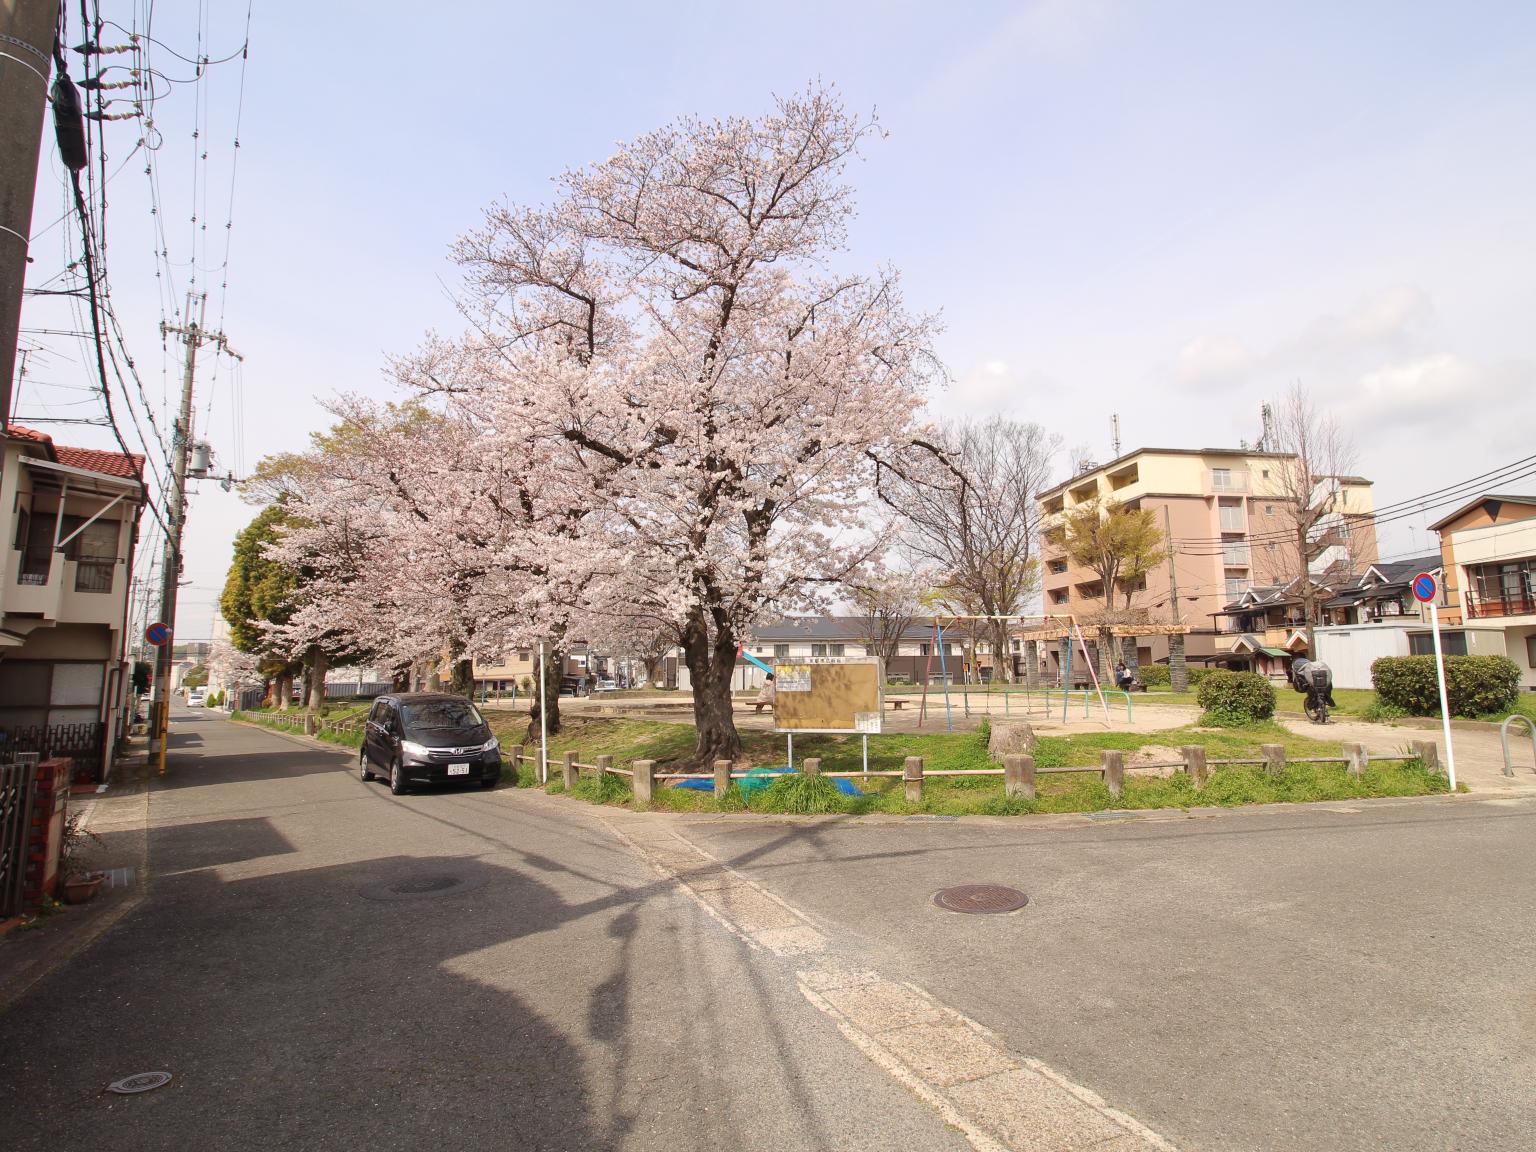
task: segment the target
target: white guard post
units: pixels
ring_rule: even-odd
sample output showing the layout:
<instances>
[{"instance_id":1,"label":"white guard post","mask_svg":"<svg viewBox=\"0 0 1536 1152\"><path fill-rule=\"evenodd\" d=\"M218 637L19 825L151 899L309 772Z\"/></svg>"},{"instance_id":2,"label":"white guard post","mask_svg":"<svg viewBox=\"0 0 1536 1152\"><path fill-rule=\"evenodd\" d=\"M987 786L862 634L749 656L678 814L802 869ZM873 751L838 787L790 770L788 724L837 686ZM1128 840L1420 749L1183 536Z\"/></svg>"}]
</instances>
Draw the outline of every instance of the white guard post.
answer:
<instances>
[{"instance_id":1,"label":"white guard post","mask_svg":"<svg viewBox=\"0 0 1536 1152\"><path fill-rule=\"evenodd\" d=\"M540 639L539 644L540 670L540 709L541 745L539 779L541 785L548 783L547 728L547 677L546 673L547 661L546 641Z\"/></svg>"},{"instance_id":2,"label":"white guard post","mask_svg":"<svg viewBox=\"0 0 1536 1152\"><path fill-rule=\"evenodd\" d=\"M1432 599L1429 603L1436 668L1444 738L1446 743L1448 779L1450 791L1454 794L1457 787L1454 753L1449 713L1445 671L1437 604Z\"/></svg>"}]
</instances>

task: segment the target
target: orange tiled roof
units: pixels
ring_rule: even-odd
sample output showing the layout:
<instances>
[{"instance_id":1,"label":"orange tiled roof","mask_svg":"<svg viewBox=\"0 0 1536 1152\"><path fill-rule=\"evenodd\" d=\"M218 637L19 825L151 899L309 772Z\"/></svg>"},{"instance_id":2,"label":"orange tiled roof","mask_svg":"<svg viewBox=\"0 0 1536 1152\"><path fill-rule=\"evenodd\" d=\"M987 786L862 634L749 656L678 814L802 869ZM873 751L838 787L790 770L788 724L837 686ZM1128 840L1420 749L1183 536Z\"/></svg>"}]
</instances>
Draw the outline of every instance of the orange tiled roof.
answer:
<instances>
[{"instance_id":1,"label":"orange tiled roof","mask_svg":"<svg viewBox=\"0 0 1536 1152\"><path fill-rule=\"evenodd\" d=\"M12 425L4 431L11 438L40 444L48 449L50 457L58 463L66 466L117 477L142 480L145 457L141 454L125 453L67 446L55 444L48 434L17 425Z\"/></svg>"}]
</instances>

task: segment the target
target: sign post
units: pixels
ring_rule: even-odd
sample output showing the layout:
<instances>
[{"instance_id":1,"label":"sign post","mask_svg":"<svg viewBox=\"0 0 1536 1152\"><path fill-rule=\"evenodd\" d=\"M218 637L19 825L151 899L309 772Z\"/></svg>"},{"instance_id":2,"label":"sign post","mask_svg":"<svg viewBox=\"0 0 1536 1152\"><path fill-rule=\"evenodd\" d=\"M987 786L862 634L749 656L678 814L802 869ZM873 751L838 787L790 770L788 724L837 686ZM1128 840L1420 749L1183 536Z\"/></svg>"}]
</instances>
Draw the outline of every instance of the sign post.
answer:
<instances>
[{"instance_id":1,"label":"sign post","mask_svg":"<svg viewBox=\"0 0 1536 1152\"><path fill-rule=\"evenodd\" d=\"M1435 578L1432 574L1422 572L1413 577L1412 588L1415 599L1429 607L1444 738L1445 737L1449 790L1454 794L1457 786L1448 701L1437 601L1438 590Z\"/></svg>"},{"instance_id":2,"label":"sign post","mask_svg":"<svg viewBox=\"0 0 1536 1152\"><path fill-rule=\"evenodd\" d=\"M164 776L166 764L166 746L168 738L168 726L169 704L167 684L163 684L160 678L155 677L151 702L150 741L150 755L156 765L158 775ZM147 626L144 635L145 642L156 648L161 648L171 642L172 629L164 622L153 622Z\"/></svg>"}]
</instances>

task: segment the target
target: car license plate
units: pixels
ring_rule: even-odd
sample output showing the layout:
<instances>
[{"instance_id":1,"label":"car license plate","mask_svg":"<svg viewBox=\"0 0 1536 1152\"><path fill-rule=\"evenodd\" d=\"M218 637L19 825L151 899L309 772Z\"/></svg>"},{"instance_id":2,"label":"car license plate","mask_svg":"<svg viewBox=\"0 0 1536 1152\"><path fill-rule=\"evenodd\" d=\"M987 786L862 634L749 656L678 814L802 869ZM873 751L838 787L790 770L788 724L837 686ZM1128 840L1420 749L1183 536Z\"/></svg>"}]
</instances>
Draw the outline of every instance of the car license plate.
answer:
<instances>
[{"instance_id":1,"label":"car license plate","mask_svg":"<svg viewBox=\"0 0 1536 1152\"><path fill-rule=\"evenodd\" d=\"M458 775L468 775L470 767L469 763L456 763L454 764L449 764L447 770L447 774L451 776Z\"/></svg>"}]
</instances>

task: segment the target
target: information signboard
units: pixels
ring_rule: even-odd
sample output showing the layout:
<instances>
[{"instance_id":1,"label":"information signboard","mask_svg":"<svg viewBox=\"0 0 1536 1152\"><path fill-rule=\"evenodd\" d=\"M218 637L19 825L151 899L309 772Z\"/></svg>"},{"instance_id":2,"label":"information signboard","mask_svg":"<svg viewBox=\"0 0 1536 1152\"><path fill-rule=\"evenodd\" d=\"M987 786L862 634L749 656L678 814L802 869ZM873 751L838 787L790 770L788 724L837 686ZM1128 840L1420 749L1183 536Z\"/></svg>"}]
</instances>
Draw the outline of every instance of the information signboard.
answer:
<instances>
[{"instance_id":1,"label":"information signboard","mask_svg":"<svg viewBox=\"0 0 1536 1152\"><path fill-rule=\"evenodd\" d=\"M776 662L774 666L775 688L774 713L776 731L783 733L801 733L880 734L883 730L883 700L884 678L883 664L877 657L863 658L812 658L796 662Z\"/></svg>"}]
</instances>

